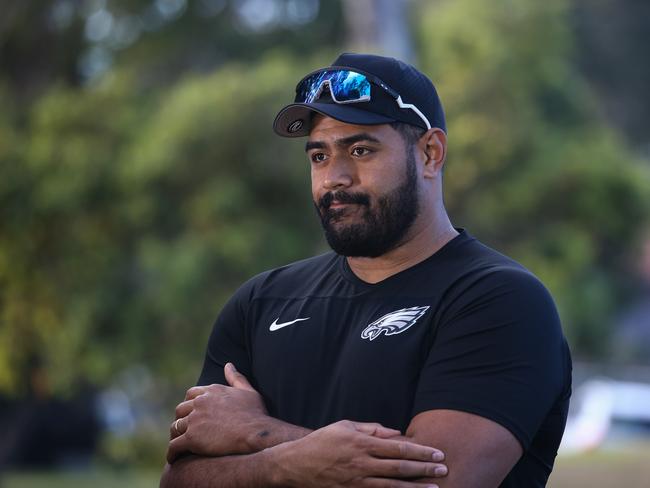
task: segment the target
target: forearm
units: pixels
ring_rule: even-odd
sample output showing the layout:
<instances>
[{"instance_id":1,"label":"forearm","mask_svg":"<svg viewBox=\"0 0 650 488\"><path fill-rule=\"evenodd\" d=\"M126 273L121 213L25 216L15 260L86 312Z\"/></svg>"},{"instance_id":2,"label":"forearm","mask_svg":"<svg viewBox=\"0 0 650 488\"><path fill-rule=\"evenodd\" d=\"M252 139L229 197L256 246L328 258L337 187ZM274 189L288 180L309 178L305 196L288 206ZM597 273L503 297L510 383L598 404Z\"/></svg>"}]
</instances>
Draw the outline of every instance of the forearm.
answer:
<instances>
[{"instance_id":1,"label":"forearm","mask_svg":"<svg viewBox=\"0 0 650 488\"><path fill-rule=\"evenodd\" d=\"M317 430L301 439L281 443L276 446L251 454L216 457L186 457L166 466L160 484L160 488L258 488L291 487L308 488L336 486L393 486L400 480L399 486L410 487L422 486L408 481L434 474L440 465L433 462L440 453L429 447L388 438L398 432L372 423L357 423L349 421L340 421Z\"/></svg>"},{"instance_id":2,"label":"forearm","mask_svg":"<svg viewBox=\"0 0 650 488\"><path fill-rule=\"evenodd\" d=\"M274 460L267 450L252 454L218 457L203 457L191 455L183 457L172 464L167 464L164 469L159 488L268 488L282 485L275 478Z\"/></svg>"},{"instance_id":3,"label":"forearm","mask_svg":"<svg viewBox=\"0 0 650 488\"><path fill-rule=\"evenodd\" d=\"M182 431L178 431L178 424L183 418L174 422L170 430L172 438L169 444L166 459L172 465L180 456L191 454L207 457L220 457L232 455L250 454L291 441L300 439L309 434L311 430L276 419L265 414L255 415L229 423L227 419L219 421L209 418L210 411L202 419L195 416L195 422L187 426L181 426Z\"/></svg>"},{"instance_id":4,"label":"forearm","mask_svg":"<svg viewBox=\"0 0 650 488\"><path fill-rule=\"evenodd\" d=\"M287 442L299 439L309 434L313 430L298 426L267 416L260 418L258 422L250 429L251 434L248 435L247 441L249 452L257 452Z\"/></svg>"},{"instance_id":5,"label":"forearm","mask_svg":"<svg viewBox=\"0 0 650 488\"><path fill-rule=\"evenodd\" d=\"M309 434L311 430L290 424L271 417L263 417L251 429L252 434L248 436L246 443L250 454L234 455L219 457L208 457L192 455L188 455L178 459L171 464L166 464L160 483L160 488L198 488L243 487L250 488L278 486L277 481L271 476L279 470L273 469L274 461L273 454L269 448L288 442L299 439Z\"/></svg>"}]
</instances>

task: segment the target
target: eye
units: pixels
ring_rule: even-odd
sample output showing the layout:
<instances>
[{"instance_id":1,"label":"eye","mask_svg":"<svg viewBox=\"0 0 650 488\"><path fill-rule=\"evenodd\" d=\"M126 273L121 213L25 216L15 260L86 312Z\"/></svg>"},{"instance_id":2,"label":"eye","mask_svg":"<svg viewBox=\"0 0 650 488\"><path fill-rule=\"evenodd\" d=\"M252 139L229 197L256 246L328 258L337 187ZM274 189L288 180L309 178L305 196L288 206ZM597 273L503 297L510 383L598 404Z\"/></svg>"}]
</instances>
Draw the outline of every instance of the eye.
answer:
<instances>
[{"instance_id":1,"label":"eye","mask_svg":"<svg viewBox=\"0 0 650 488\"><path fill-rule=\"evenodd\" d=\"M351 152L353 156L358 156L356 157L364 156L370 153L371 151L367 148L362 146L358 146L353 148Z\"/></svg>"},{"instance_id":2,"label":"eye","mask_svg":"<svg viewBox=\"0 0 650 488\"><path fill-rule=\"evenodd\" d=\"M327 158L326 154L321 152L315 152L310 155L310 159L312 163L317 163L325 161Z\"/></svg>"}]
</instances>

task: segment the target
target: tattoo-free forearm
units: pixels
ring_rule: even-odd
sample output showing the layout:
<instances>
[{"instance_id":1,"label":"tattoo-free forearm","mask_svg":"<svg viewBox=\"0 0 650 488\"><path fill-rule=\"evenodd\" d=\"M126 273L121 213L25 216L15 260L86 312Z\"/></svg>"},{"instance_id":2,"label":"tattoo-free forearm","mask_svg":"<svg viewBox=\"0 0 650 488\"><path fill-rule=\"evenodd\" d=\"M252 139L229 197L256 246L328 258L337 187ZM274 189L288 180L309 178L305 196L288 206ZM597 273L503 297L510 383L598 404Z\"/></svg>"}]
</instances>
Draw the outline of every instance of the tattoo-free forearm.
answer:
<instances>
[{"instance_id":1,"label":"tattoo-free forearm","mask_svg":"<svg viewBox=\"0 0 650 488\"><path fill-rule=\"evenodd\" d=\"M203 457L191 455L182 458L173 463L165 466L160 483L160 488L267 488L279 485L273 478L273 463L266 451L262 451L254 454L217 457Z\"/></svg>"}]
</instances>

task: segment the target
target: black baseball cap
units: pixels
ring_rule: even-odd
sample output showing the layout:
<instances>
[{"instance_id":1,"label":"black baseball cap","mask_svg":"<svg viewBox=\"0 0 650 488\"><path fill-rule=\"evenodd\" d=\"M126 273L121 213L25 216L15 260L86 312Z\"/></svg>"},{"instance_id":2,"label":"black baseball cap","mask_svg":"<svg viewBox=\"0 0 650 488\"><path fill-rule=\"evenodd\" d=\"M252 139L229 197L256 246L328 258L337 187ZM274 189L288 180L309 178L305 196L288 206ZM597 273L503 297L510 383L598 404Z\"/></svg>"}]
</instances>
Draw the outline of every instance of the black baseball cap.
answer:
<instances>
[{"instance_id":1,"label":"black baseball cap","mask_svg":"<svg viewBox=\"0 0 650 488\"><path fill-rule=\"evenodd\" d=\"M375 79L384 83L370 83L370 100L351 103L336 103L326 85L318 98L310 103L300 102L299 88L308 75L297 85L295 102L282 108L274 120L273 129L279 136L290 137L308 136L311 127L311 122L314 113L325 115L346 123L362 125L371 125L384 124L398 121L428 129L423 117L427 119L431 127L437 127L446 132L446 127L444 111L436 90L430 79L414 67L394 58L367 54L343 53L326 70L349 70L365 75L370 75L369 80ZM402 102L416 108L401 108L396 100L398 95Z\"/></svg>"}]
</instances>

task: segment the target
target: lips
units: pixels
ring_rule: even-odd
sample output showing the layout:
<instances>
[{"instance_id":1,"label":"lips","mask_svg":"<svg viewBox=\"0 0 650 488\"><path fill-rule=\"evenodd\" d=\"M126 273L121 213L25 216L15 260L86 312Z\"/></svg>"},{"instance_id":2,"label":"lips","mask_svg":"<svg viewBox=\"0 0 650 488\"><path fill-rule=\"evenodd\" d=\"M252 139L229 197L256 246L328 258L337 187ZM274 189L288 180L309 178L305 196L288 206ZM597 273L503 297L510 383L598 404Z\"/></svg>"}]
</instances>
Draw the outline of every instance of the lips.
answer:
<instances>
[{"instance_id":1,"label":"lips","mask_svg":"<svg viewBox=\"0 0 650 488\"><path fill-rule=\"evenodd\" d=\"M343 202L336 200L334 200L329 206L330 209L334 209L341 208L352 205L359 205L354 203L349 203Z\"/></svg>"},{"instance_id":2,"label":"lips","mask_svg":"<svg viewBox=\"0 0 650 488\"><path fill-rule=\"evenodd\" d=\"M368 195L361 193L350 193L343 191L339 191L335 193L327 192L318 200L318 205L321 210L325 211L331 208L334 209L340 209L344 208L348 205L353 204L369 206L370 202L370 199Z\"/></svg>"},{"instance_id":3,"label":"lips","mask_svg":"<svg viewBox=\"0 0 650 488\"><path fill-rule=\"evenodd\" d=\"M358 215L362 212L363 207L358 204L353 204L343 203L335 204L333 203L328 209L321 209L321 214L323 221L332 224L343 222Z\"/></svg>"}]
</instances>

